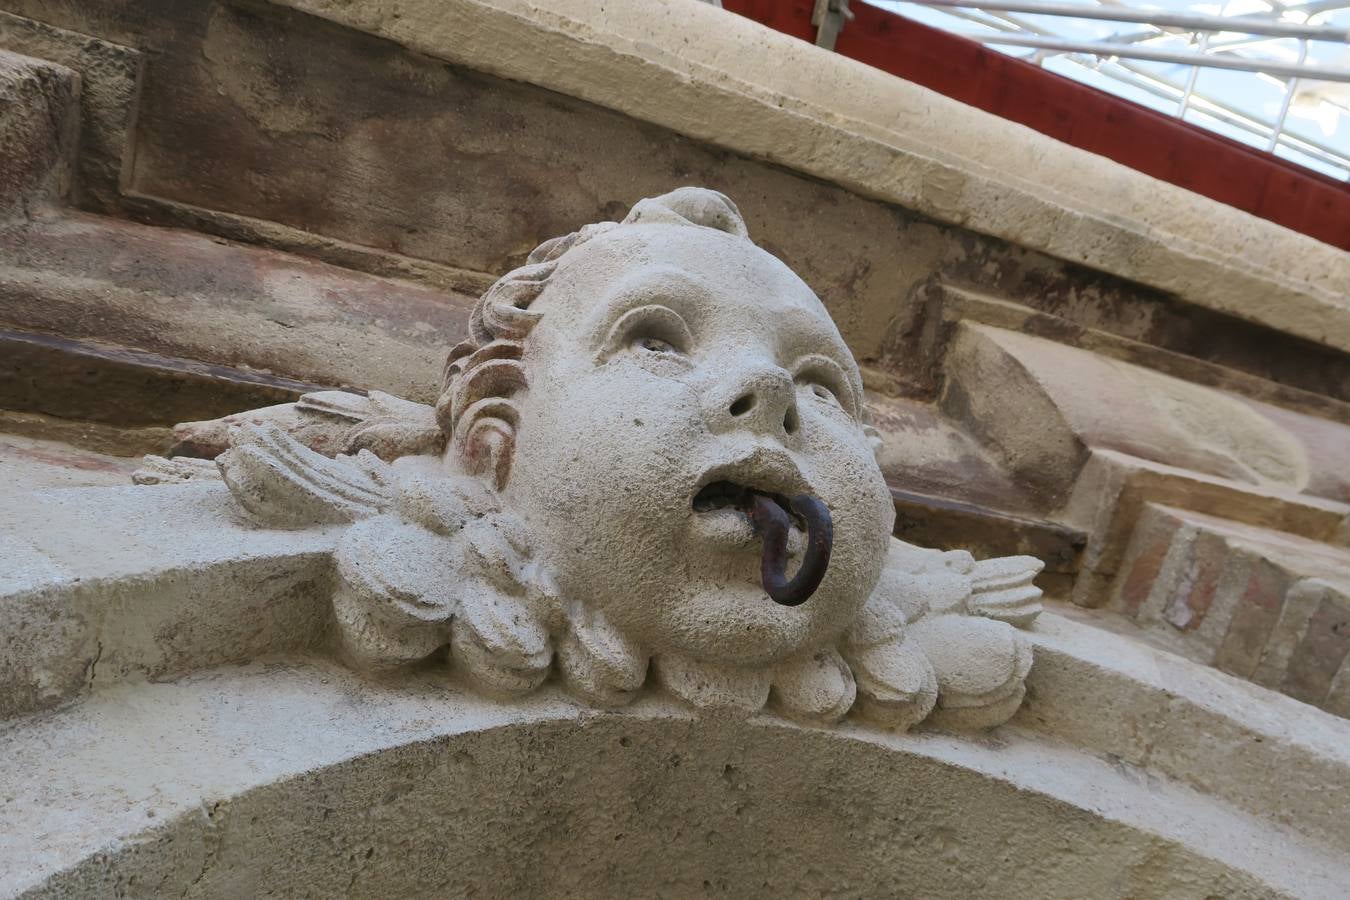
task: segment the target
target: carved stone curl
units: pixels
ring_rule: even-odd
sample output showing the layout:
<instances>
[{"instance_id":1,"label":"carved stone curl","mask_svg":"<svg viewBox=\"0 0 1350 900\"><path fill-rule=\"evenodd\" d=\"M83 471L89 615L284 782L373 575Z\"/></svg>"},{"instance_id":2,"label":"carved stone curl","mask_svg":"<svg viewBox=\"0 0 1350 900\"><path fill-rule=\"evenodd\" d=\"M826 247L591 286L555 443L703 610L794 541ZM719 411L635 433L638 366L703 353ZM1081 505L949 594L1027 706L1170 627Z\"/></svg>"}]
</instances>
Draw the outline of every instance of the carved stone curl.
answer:
<instances>
[{"instance_id":1,"label":"carved stone curl","mask_svg":"<svg viewBox=\"0 0 1350 900\"><path fill-rule=\"evenodd\" d=\"M718 192L687 188L637 204L623 223L601 223L544 244L485 294L473 313L469 338L449 352L440 400L432 407L378 394L316 393L294 403L178 428L181 445L218 458L214 469L195 459L151 459L136 479L143 483L222 477L242 511L266 527L303 528L348 524L337 543L333 608L342 656L359 669L387 669L447 657L482 690L499 696L530 693L554 672L577 698L605 708L626 704L650 681L700 709L745 715L769 706L792 718L831 723L849 714L898 730L928 720L949 728L985 728L1005 722L1021 703L1033 653L1021 632L1039 613L1038 560L1024 556L976 562L968 553L920 549L890 538L894 509L876 460L857 367L819 299L789 269L751 243L738 209ZM774 604L761 584L759 539L746 512L752 502L778 504L790 523L785 544L789 565L800 565L808 535L786 498L805 496L828 513L835 539L820 586L800 606Z\"/></svg>"}]
</instances>

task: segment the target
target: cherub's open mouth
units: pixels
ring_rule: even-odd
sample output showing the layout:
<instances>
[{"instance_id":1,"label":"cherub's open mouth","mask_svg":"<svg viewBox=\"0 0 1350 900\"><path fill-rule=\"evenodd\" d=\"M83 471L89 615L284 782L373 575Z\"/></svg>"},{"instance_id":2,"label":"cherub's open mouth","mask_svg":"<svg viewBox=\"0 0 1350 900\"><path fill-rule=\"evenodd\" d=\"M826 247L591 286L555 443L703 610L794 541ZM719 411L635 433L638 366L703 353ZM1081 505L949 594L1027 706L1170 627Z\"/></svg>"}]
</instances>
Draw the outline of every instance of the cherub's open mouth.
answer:
<instances>
[{"instance_id":1,"label":"cherub's open mouth","mask_svg":"<svg viewBox=\"0 0 1350 900\"><path fill-rule=\"evenodd\" d=\"M795 606L805 602L815 592L824 576L832 548L833 533L831 516L824 503L811 494L801 493L789 498L779 493L727 480L713 480L699 489L692 499L691 506L696 513L734 510L744 514L763 543L761 559L761 582L769 597L782 605ZM796 575L789 580L786 574L788 536L793 524L806 534L806 553Z\"/></svg>"},{"instance_id":2,"label":"cherub's open mouth","mask_svg":"<svg viewBox=\"0 0 1350 900\"><path fill-rule=\"evenodd\" d=\"M791 512L789 499L780 493L750 487L732 481L718 480L706 485L696 493L692 500L692 507L695 512L709 512L726 509L736 510L750 516L755 497L759 496L768 498L781 507L791 517L791 523L805 532L806 524L800 515Z\"/></svg>"}]
</instances>

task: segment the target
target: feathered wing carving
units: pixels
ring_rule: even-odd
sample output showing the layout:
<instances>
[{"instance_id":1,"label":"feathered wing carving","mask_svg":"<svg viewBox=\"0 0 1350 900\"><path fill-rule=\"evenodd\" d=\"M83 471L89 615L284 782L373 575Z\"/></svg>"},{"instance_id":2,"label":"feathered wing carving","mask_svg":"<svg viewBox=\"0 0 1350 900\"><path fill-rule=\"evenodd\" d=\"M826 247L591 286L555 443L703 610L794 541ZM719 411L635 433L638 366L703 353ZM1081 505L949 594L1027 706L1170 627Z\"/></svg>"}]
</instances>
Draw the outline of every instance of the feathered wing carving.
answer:
<instances>
[{"instance_id":1,"label":"feathered wing carving","mask_svg":"<svg viewBox=\"0 0 1350 900\"><path fill-rule=\"evenodd\" d=\"M387 462L403 456L440 453L446 442L432 406L406 400L376 390L364 395L346 391L330 390L303 395L297 401L244 412L216 419L183 423L174 427L178 455L213 458L229 449L232 429L248 426L275 426L303 445L326 456L353 455L367 449Z\"/></svg>"},{"instance_id":2,"label":"feathered wing carving","mask_svg":"<svg viewBox=\"0 0 1350 900\"><path fill-rule=\"evenodd\" d=\"M1017 630L1031 624L1041 610L1041 592L1032 582L1043 563L1027 555L976 561L967 552L926 550L894 540L876 590L843 643L844 654L857 679L859 713L897 730L927 719L940 726L962 729L988 728L1005 722L1020 707L1033 658L1029 640Z\"/></svg>"},{"instance_id":3,"label":"feathered wing carving","mask_svg":"<svg viewBox=\"0 0 1350 900\"><path fill-rule=\"evenodd\" d=\"M1012 556L979 561L972 570L972 594L968 606L971 613L1006 622L1017 627L1025 627L1031 624L1042 610L1041 590L1032 583L1045 564L1033 556Z\"/></svg>"},{"instance_id":4,"label":"feathered wing carving","mask_svg":"<svg viewBox=\"0 0 1350 900\"><path fill-rule=\"evenodd\" d=\"M377 514L393 503L389 466L368 450L361 450L356 457L339 456L331 459L304 446L275 424L246 425L231 433L231 448L217 458L217 466L236 501L259 523L272 527L294 528L354 521Z\"/></svg>"}]
</instances>

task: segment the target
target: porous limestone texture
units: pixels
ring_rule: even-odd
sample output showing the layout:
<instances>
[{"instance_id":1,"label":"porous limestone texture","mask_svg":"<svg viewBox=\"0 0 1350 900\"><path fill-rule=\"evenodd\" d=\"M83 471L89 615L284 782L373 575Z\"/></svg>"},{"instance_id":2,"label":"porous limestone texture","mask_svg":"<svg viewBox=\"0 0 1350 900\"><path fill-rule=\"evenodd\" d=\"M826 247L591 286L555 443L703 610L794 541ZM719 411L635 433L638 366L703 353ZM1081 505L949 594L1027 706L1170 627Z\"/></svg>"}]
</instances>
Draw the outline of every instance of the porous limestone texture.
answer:
<instances>
[{"instance_id":1,"label":"porous limestone texture","mask_svg":"<svg viewBox=\"0 0 1350 900\"><path fill-rule=\"evenodd\" d=\"M820 301L786 266L751 243L735 205L720 193L688 187L638 204L627 216L547 242L482 295L428 405L381 393L313 392L289 403L178 426L176 442L199 456L147 457L122 487L130 463L28 437L0 440L0 472L13 473L0 526L0 739L0 894L158 896L578 896L642 894L1198 897L1336 897L1349 878L1350 722L1135 639L1138 624L1062 605L1043 613L1035 559L925 549L890 538L893 512L857 367ZM780 605L768 585L768 542L748 498L790 506L788 497L817 496L833 520L832 550L821 581L801 606ZM1147 464L1113 449L1121 434L1092 428L1062 382L1028 368L1056 430L1089 447L1068 461L1100 496L1117 497L1103 465ZM952 345L968 391L980 359L1035 354L1006 334L966 329ZM806 569L821 522L807 515L787 522L786 570ZM1279 454L1247 471L1281 497L1312 482L1280 483ZM1305 530L1335 528L1337 503L1305 497ZM1169 393L1183 406L1208 396L1191 385ZM1100 545L1095 572L1105 572L1122 550Z\"/></svg>"},{"instance_id":2,"label":"porous limestone texture","mask_svg":"<svg viewBox=\"0 0 1350 900\"><path fill-rule=\"evenodd\" d=\"M22 176L0 223L0 769L0 895L69 896L758 896L1339 897L1350 882L1350 609L1342 572L1350 543L1350 346L1345 255L693 1L511 0L74 3L0 0L0 87L0 163ZM770 584L809 567L824 521L796 497L815 497L832 516L831 559L804 605ZM763 505L783 519L785 561L768 558Z\"/></svg>"},{"instance_id":3,"label":"porous limestone texture","mask_svg":"<svg viewBox=\"0 0 1350 900\"><path fill-rule=\"evenodd\" d=\"M434 672L392 683L360 677L328 663L291 659L209 671L173 683L113 686L63 714L24 722L0 734L1 769L0 894L29 896L366 897L822 896L1193 898L1339 897L1350 871L1341 853L1118 760L1096 758L1029 732L1006 728L993 743L941 735L810 729L766 715L747 722L708 719L653 697L620 712L593 713L548 691L508 705L488 700Z\"/></svg>"},{"instance_id":4,"label":"porous limestone texture","mask_svg":"<svg viewBox=\"0 0 1350 900\"><path fill-rule=\"evenodd\" d=\"M60 201L70 189L72 175L69 165L79 133L78 110L80 79L76 73L63 66L0 49L0 224L9 217L31 215L35 209Z\"/></svg>"}]
</instances>

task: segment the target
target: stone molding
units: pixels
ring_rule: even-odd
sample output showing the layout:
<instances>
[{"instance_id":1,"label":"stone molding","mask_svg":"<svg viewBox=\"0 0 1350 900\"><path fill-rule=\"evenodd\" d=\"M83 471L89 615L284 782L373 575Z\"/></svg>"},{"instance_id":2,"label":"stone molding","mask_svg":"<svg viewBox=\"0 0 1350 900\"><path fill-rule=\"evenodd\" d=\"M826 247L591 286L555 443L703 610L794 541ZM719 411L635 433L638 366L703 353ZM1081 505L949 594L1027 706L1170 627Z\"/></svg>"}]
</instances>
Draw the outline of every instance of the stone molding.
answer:
<instances>
[{"instance_id":1,"label":"stone molding","mask_svg":"<svg viewBox=\"0 0 1350 900\"><path fill-rule=\"evenodd\" d=\"M745 154L788 166L884 201L1167 291L1190 303L1226 312L1344 350L1350 349L1343 327L1350 282L1344 251L1112 162L694 0L665 0L625 7L596 0L434 0L278 0L280 4L382 37L449 62L568 94Z\"/></svg>"}]
</instances>

